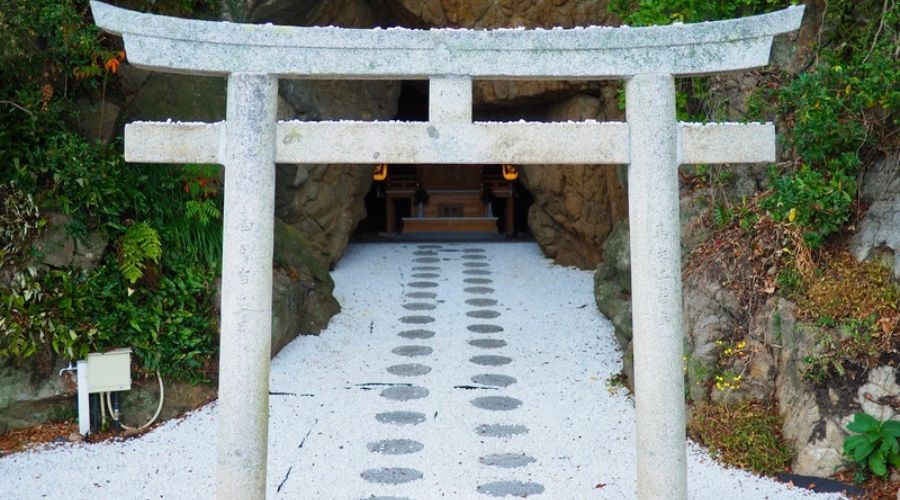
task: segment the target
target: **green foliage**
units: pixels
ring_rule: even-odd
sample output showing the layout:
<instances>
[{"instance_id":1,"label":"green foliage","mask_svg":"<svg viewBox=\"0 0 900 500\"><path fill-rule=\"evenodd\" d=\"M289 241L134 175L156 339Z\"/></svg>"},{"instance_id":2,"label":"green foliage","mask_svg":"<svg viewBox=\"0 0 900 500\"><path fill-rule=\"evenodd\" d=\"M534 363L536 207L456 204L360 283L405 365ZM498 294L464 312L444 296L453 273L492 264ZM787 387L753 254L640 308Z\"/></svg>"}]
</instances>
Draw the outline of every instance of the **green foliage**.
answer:
<instances>
[{"instance_id":1,"label":"green foliage","mask_svg":"<svg viewBox=\"0 0 900 500\"><path fill-rule=\"evenodd\" d=\"M880 356L881 352L875 338L879 334L874 315L861 320L851 319L839 323L828 317L820 318L819 324L822 328L816 341L818 348L815 354L804 356L802 361L806 365L802 371L803 377L812 383L821 385L832 377L845 377L849 367L866 367Z\"/></svg>"},{"instance_id":2,"label":"green foliage","mask_svg":"<svg viewBox=\"0 0 900 500\"><path fill-rule=\"evenodd\" d=\"M39 217L39 211L31 196L18 189L15 183L10 183L5 185L0 184L0 269L6 264L24 256L28 243L36 234L45 223Z\"/></svg>"},{"instance_id":3,"label":"green foliage","mask_svg":"<svg viewBox=\"0 0 900 500\"><path fill-rule=\"evenodd\" d=\"M784 176L773 174L773 193L761 201L761 207L769 212L775 221L795 223L803 229L804 238L809 246L814 249L822 245L825 237L837 231L849 219L851 206L855 198L856 188L856 178L848 172L851 167L835 168L827 175L804 164L796 171ZM840 161L846 165L855 165L855 157L849 153L841 157Z\"/></svg>"},{"instance_id":4,"label":"green foliage","mask_svg":"<svg viewBox=\"0 0 900 500\"><path fill-rule=\"evenodd\" d=\"M144 221L132 225L125 231L120 248L120 254L119 269L125 279L133 284L143 276L146 260L157 264L162 253L161 243L157 231Z\"/></svg>"},{"instance_id":5,"label":"green foliage","mask_svg":"<svg viewBox=\"0 0 900 500\"><path fill-rule=\"evenodd\" d=\"M68 359L81 359L89 352L127 346L133 348L144 369L149 371L160 370L165 376L197 382L203 379L205 366L214 354L216 334L211 293L212 271L195 268L176 268L160 277L158 289L130 288L113 261L108 261L92 272L51 271L40 276L33 272L18 273L9 289L0 291L0 297L5 313L0 319L0 356L18 363L37 355L45 359L56 354Z\"/></svg>"},{"instance_id":6,"label":"green foliage","mask_svg":"<svg viewBox=\"0 0 900 500\"><path fill-rule=\"evenodd\" d=\"M889 468L894 467L900 469L900 445L898 441L900 437L900 421L890 420L882 422L868 414L860 412L855 414L852 422L848 424L847 428L852 434L847 437L843 444L843 450L846 457L857 464L857 481L862 482L868 473L884 479L888 476Z\"/></svg>"},{"instance_id":7,"label":"green foliage","mask_svg":"<svg viewBox=\"0 0 900 500\"><path fill-rule=\"evenodd\" d=\"M739 17L773 11L787 6L790 2L783 0L716 0L712 1L700 0L612 0L609 5L609 11L619 16L625 24L636 26L663 25L679 22L685 23L707 21Z\"/></svg>"},{"instance_id":8,"label":"green foliage","mask_svg":"<svg viewBox=\"0 0 900 500\"><path fill-rule=\"evenodd\" d=\"M161 369L166 376L195 381L203 379L206 362L216 353L216 334L211 286L221 255L221 217L217 167L136 165L123 162L120 143L103 144L87 141L73 129L78 119L73 104L78 99L98 100L109 86L116 89L116 68L124 57L117 37L105 38L93 24L87 0L19 0L0 8L0 226L0 265L16 265L11 285L0 290L0 357L18 364L30 358L46 368L55 356L71 359L82 358L87 352L125 346L132 347L142 369ZM39 273L29 265L30 240L43 223L36 209L61 212L71 216L70 233L82 237L97 231L105 233L113 244L99 267L90 271L55 269ZM211 8L212 3L205 0L127 0L123 6L174 15Z\"/></svg>"}]
</instances>

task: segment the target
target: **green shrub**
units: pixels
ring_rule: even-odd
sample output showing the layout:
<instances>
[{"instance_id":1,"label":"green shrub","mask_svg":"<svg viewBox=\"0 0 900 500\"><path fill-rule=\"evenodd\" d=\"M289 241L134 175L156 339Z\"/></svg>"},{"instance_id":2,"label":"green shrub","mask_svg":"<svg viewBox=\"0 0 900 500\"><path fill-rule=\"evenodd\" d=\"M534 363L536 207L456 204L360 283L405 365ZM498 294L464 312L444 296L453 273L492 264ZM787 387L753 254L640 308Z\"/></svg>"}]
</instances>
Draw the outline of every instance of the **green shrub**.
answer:
<instances>
[{"instance_id":1,"label":"green shrub","mask_svg":"<svg viewBox=\"0 0 900 500\"><path fill-rule=\"evenodd\" d=\"M130 288L114 262L109 261L90 272L54 270L38 277L34 272L18 273L9 289L0 290L0 305L5 311L0 317L0 357L19 363L38 355L40 364L56 355L69 359L83 359L89 351L103 351L118 347L132 347L142 369L150 371L159 370L167 377L197 382L205 378L205 367L215 354L216 330L212 289L213 272L196 267L180 267L161 275L156 290L145 287Z\"/></svg>"},{"instance_id":2,"label":"green shrub","mask_svg":"<svg viewBox=\"0 0 900 500\"><path fill-rule=\"evenodd\" d=\"M813 249L819 247L827 236L838 231L849 219L851 206L855 198L856 188L856 180L854 176L847 173L848 169L835 167L828 176L803 164L797 171L781 176L774 174L772 182L773 188L771 196L763 198L760 204L762 208L770 213L775 221L794 223L802 229L807 244ZM851 153L842 158L850 165L855 164Z\"/></svg>"},{"instance_id":3,"label":"green shrub","mask_svg":"<svg viewBox=\"0 0 900 500\"><path fill-rule=\"evenodd\" d=\"M872 416L865 413L856 413L852 422L847 425L847 429L852 433L843 442L844 455L858 465L856 478L858 482L864 481L868 472L883 479L887 478L891 466L900 469L900 445L898 441L900 437L900 421L892 420L881 422Z\"/></svg>"}]
</instances>

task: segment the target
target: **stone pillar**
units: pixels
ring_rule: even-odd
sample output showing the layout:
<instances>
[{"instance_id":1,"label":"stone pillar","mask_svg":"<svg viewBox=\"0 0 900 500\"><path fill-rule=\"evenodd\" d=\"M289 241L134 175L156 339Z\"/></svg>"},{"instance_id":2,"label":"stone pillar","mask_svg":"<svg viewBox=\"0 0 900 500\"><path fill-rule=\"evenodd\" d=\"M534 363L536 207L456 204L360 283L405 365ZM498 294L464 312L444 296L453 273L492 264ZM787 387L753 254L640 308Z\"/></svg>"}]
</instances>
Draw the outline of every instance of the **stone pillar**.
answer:
<instances>
[{"instance_id":1,"label":"stone pillar","mask_svg":"<svg viewBox=\"0 0 900 500\"><path fill-rule=\"evenodd\" d=\"M277 78L271 75L234 73L228 77L225 150L222 162L225 168L221 320L217 438L216 494L218 499L264 499L266 495L269 366L271 347L272 266L273 246L277 87Z\"/></svg>"},{"instance_id":2,"label":"stone pillar","mask_svg":"<svg viewBox=\"0 0 900 500\"><path fill-rule=\"evenodd\" d=\"M647 74L634 76L626 82L626 116L630 131L630 164L628 170L628 192L631 254L635 396L637 435L637 492L640 499L685 500L687 495L681 280L677 129L674 81L671 75Z\"/></svg>"},{"instance_id":3,"label":"stone pillar","mask_svg":"<svg viewBox=\"0 0 900 500\"><path fill-rule=\"evenodd\" d=\"M434 76L429 81L429 122L472 123L472 78L467 76Z\"/></svg>"}]
</instances>

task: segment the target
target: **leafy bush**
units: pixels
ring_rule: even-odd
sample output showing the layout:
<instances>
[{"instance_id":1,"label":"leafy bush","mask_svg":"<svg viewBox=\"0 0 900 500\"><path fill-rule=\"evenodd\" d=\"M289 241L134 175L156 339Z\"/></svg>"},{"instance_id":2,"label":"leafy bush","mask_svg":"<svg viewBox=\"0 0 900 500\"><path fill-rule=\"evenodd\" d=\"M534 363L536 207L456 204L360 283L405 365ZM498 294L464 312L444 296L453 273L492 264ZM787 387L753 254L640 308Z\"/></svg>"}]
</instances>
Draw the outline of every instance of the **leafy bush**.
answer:
<instances>
[{"instance_id":1,"label":"leafy bush","mask_svg":"<svg viewBox=\"0 0 900 500\"><path fill-rule=\"evenodd\" d=\"M87 0L20 0L0 9L0 142L0 224L2 235L0 265L13 263L18 267L10 286L0 289L0 356L16 364L30 359L46 369L55 356L77 360L90 351L132 346L141 369L160 370L169 377L197 381L202 379L217 347L212 284L221 254L221 217L217 166L153 166L125 164L120 153L122 143L102 144L83 139L72 126L77 120L73 104L78 99L98 100L108 88L117 89L116 70L123 57L119 38L105 38L92 22ZM70 234L80 237L99 230L113 243L98 267L88 272L75 269L54 269L40 274L29 266L29 241L40 223L36 206L44 213L57 210L71 216ZM213 6L206 0L126 0L125 7L175 14Z\"/></svg>"},{"instance_id":2,"label":"leafy bush","mask_svg":"<svg viewBox=\"0 0 900 500\"><path fill-rule=\"evenodd\" d=\"M890 420L882 422L870 415L861 412L855 414L852 422L847 425L848 430L853 434L846 438L843 444L844 455L857 464L857 481L861 482L865 479L867 472L881 478L887 478L890 467L900 468L900 421Z\"/></svg>"},{"instance_id":3,"label":"leafy bush","mask_svg":"<svg viewBox=\"0 0 900 500\"><path fill-rule=\"evenodd\" d=\"M806 243L813 249L820 247L826 237L835 232L849 219L851 205L855 198L856 180L854 176L847 174L845 169L834 169L828 176L803 164L797 171L784 176L773 175L773 189L771 195L761 200L761 208L768 211L776 222L789 222L801 227ZM848 154L845 158L852 163Z\"/></svg>"},{"instance_id":4,"label":"leafy bush","mask_svg":"<svg viewBox=\"0 0 900 500\"><path fill-rule=\"evenodd\" d=\"M129 288L114 262L110 261L90 272L55 270L40 276L33 272L19 273L9 288L0 292L4 313L0 318L0 357L18 363L37 355L39 364L44 365L56 354L68 359L82 359L90 351L103 351L118 347L132 347L144 370L160 370L165 376L197 382L205 378L205 368L215 353L216 325L214 321L211 284L214 274L201 268L177 268L161 276L156 290L143 287Z\"/></svg>"}]
</instances>

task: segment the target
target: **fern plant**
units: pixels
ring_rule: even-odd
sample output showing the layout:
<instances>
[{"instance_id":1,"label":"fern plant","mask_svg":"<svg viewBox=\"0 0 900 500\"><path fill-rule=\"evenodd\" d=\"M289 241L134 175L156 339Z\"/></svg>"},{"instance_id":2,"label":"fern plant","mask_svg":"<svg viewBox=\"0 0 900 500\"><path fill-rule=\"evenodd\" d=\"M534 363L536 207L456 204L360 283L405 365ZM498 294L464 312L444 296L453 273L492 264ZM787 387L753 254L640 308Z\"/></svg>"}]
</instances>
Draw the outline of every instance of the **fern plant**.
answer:
<instances>
[{"instance_id":1,"label":"fern plant","mask_svg":"<svg viewBox=\"0 0 900 500\"><path fill-rule=\"evenodd\" d=\"M145 222L140 222L132 225L126 230L122 240L120 251L119 269L122 274L130 283L134 283L143 276L147 260L158 263L162 253L161 243L158 232Z\"/></svg>"}]
</instances>

